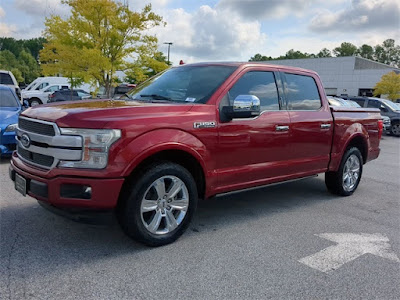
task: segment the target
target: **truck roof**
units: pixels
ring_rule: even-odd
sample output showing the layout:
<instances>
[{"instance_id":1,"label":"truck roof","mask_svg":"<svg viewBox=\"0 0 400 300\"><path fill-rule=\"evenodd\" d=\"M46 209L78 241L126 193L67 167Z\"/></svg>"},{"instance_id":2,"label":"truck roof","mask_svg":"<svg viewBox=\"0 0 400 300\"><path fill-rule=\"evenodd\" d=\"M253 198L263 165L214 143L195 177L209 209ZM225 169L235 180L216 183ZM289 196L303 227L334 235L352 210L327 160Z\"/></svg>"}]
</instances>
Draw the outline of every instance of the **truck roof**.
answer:
<instances>
[{"instance_id":1,"label":"truck roof","mask_svg":"<svg viewBox=\"0 0 400 300\"><path fill-rule=\"evenodd\" d=\"M228 66L243 67L241 68L248 67L261 66L259 65L265 66L276 69L283 69L289 71L298 71L311 73L316 74L318 73L312 70L295 67L282 65L268 64L268 62L267 61L253 62L239 62L231 61L233 62L220 61L216 61L214 62L202 62L187 64L181 65L176 67L195 66L209 66L213 65Z\"/></svg>"}]
</instances>

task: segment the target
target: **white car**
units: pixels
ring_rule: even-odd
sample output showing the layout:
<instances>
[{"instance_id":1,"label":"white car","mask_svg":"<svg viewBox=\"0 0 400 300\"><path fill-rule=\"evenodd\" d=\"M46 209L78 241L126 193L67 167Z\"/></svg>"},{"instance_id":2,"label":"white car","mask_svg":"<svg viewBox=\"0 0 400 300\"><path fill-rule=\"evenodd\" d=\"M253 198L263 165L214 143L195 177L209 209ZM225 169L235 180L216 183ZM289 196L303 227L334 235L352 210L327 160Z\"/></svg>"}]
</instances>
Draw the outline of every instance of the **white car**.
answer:
<instances>
[{"instance_id":1,"label":"white car","mask_svg":"<svg viewBox=\"0 0 400 300\"><path fill-rule=\"evenodd\" d=\"M0 84L2 84L8 86L14 90L19 98L21 98L21 92L18 83L15 78L12 72L10 71L4 70L0 70Z\"/></svg>"},{"instance_id":2,"label":"white car","mask_svg":"<svg viewBox=\"0 0 400 300\"><path fill-rule=\"evenodd\" d=\"M49 84L51 85L45 87L40 90L27 91L23 93L23 99L28 101L30 106L35 106L41 104L47 103L49 98L49 95L56 91L63 89L66 89L70 88L70 84L66 83L67 84Z\"/></svg>"}]
</instances>

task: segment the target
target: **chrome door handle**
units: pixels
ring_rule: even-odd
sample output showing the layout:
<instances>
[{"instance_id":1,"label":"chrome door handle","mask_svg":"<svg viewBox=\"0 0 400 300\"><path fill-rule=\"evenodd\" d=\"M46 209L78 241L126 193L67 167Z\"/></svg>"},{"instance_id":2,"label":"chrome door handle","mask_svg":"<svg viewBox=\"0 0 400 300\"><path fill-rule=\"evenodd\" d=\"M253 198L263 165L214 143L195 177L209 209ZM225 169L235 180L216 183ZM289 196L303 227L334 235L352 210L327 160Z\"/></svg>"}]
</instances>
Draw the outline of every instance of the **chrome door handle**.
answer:
<instances>
[{"instance_id":1,"label":"chrome door handle","mask_svg":"<svg viewBox=\"0 0 400 300\"><path fill-rule=\"evenodd\" d=\"M331 124L321 124L320 128L321 126L321 129L329 129L331 126Z\"/></svg>"},{"instance_id":2,"label":"chrome door handle","mask_svg":"<svg viewBox=\"0 0 400 300\"><path fill-rule=\"evenodd\" d=\"M289 130L289 126L278 126L277 124L276 129L276 131L288 131Z\"/></svg>"}]
</instances>

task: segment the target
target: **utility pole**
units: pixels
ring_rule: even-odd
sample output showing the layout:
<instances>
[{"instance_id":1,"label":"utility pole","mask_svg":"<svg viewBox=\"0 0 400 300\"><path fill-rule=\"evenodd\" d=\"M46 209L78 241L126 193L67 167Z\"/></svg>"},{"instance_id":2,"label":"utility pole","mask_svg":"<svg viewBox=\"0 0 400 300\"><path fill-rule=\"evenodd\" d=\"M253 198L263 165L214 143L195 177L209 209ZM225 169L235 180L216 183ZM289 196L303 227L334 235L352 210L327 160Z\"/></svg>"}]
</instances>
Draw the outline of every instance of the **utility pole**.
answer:
<instances>
[{"instance_id":1,"label":"utility pole","mask_svg":"<svg viewBox=\"0 0 400 300\"><path fill-rule=\"evenodd\" d=\"M168 65L170 65L170 46L174 43L170 42L165 42L163 43L168 45Z\"/></svg>"}]
</instances>

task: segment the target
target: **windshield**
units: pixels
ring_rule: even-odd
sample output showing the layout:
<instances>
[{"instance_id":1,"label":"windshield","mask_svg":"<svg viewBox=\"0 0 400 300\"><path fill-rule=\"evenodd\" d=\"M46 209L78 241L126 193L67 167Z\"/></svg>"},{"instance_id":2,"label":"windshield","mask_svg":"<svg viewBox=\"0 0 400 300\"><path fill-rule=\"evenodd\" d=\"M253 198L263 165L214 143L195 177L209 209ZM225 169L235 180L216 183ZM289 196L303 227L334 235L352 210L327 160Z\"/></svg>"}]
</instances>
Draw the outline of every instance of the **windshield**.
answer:
<instances>
[{"instance_id":1,"label":"windshield","mask_svg":"<svg viewBox=\"0 0 400 300\"><path fill-rule=\"evenodd\" d=\"M130 99L141 100L156 100L193 103L206 103L211 96L220 85L234 72L237 67L229 66L183 66L172 68L148 80L127 94Z\"/></svg>"},{"instance_id":2,"label":"windshield","mask_svg":"<svg viewBox=\"0 0 400 300\"><path fill-rule=\"evenodd\" d=\"M397 104L391 101L384 99L380 99L380 101L381 101L391 108L393 110L400 110L400 106Z\"/></svg>"},{"instance_id":3,"label":"windshield","mask_svg":"<svg viewBox=\"0 0 400 300\"><path fill-rule=\"evenodd\" d=\"M6 89L1 89L0 92L0 107L18 107L18 100L10 90Z\"/></svg>"}]
</instances>

